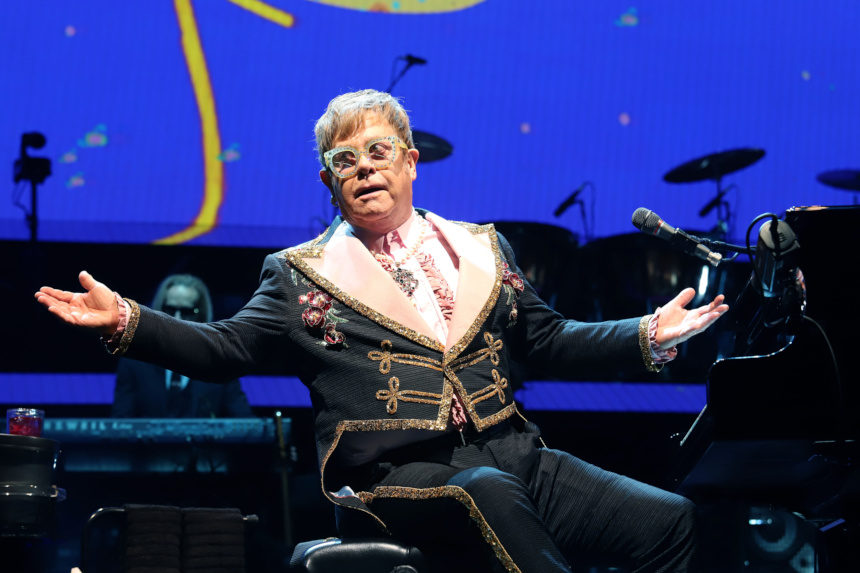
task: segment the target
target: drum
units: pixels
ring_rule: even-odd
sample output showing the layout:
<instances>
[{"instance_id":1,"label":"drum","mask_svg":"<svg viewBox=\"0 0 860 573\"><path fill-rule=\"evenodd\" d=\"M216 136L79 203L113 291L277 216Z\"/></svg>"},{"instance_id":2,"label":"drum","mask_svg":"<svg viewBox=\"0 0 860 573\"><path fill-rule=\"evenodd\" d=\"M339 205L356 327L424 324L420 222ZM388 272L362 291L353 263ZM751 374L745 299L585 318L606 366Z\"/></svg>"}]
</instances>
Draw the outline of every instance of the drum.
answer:
<instances>
[{"instance_id":1,"label":"drum","mask_svg":"<svg viewBox=\"0 0 860 573\"><path fill-rule=\"evenodd\" d=\"M719 293L724 293L735 273L731 272L731 264L714 267L675 248L667 242L643 233L631 233L612 236L593 241L580 248L581 256L583 279L589 286L587 296L592 300L585 319L596 321L632 317L654 312L657 307L667 302L686 287L694 287L698 293L691 304L696 306L711 300ZM745 281L750 271L746 268L739 272Z\"/></svg>"},{"instance_id":2,"label":"drum","mask_svg":"<svg viewBox=\"0 0 860 573\"><path fill-rule=\"evenodd\" d=\"M0 434L0 537L42 537L47 535L55 514L55 506L57 501L64 499L65 491L53 484L56 464L59 452L59 442L45 438L21 435Z\"/></svg>"},{"instance_id":3,"label":"drum","mask_svg":"<svg viewBox=\"0 0 860 573\"><path fill-rule=\"evenodd\" d=\"M564 315L570 308L570 278L575 262L579 239L568 229L538 222L498 221L493 223L496 229L510 244L515 253L517 265L523 273L524 277L544 301Z\"/></svg>"}]
</instances>

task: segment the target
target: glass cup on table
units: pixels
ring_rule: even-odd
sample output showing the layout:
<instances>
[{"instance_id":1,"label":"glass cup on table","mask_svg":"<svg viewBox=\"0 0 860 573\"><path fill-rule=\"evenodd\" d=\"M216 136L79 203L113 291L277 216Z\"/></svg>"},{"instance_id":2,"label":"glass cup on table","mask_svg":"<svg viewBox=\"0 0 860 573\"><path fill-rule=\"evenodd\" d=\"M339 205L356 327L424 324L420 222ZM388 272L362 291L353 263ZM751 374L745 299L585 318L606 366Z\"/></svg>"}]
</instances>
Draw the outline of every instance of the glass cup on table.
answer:
<instances>
[{"instance_id":1,"label":"glass cup on table","mask_svg":"<svg viewBox=\"0 0 860 573\"><path fill-rule=\"evenodd\" d=\"M39 409L31 408L13 408L7 410L6 421L7 419L7 430L9 434L22 435L37 437L41 438L44 418L44 411Z\"/></svg>"}]
</instances>

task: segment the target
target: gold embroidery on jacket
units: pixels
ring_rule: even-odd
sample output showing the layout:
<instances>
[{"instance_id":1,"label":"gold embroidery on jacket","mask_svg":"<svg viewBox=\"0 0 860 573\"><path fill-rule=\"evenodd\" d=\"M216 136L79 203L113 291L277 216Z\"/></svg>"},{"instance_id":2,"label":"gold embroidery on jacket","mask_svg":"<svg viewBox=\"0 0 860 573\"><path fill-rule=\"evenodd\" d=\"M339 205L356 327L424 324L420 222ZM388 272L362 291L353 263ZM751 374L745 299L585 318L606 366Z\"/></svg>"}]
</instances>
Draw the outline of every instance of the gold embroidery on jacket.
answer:
<instances>
[{"instance_id":1,"label":"gold embroidery on jacket","mask_svg":"<svg viewBox=\"0 0 860 573\"><path fill-rule=\"evenodd\" d=\"M443 357L443 363L449 362L456 357L467 348L475 336L484 324L497 303L502 284L503 266L501 262L501 255L498 242L498 237L492 224L481 226L481 232L486 231L488 236L495 263L496 274L494 284L491 293L482 309L464 335L449 349L445 353Z\"/></svg>"},{"instance_id":2,"label":"gold embroidery on jacket","mask_svg":"<svg viewBox=\"0 0 860 573\"><path fill-rule=\"evenodd\" d=\"M390 352L393 346L390 340L383 340L380 345L383 351L369 351L368 356L371 360L380 361L379 371L383 374L389 374L392 362L420 366L439 371L442 371L442 365L440 361L431 358L413 354L395 353Z\"/></svg>"},{"instance_id":3,"label":"gold embroidery on jacket","mask_svg":"<svg viewBox=\"0 0 860 573\"><path fill-rule=\"evenodd\" d=\"M477 430L482 431L487 428L496 424L512 415L516 412L516 403L514 402L499 411L484 418L480 417L475 408L475 401L470 399L462 383L452 370L448 369L444 371L446 377L460 397L465 396L464 405Z\"/></svg>"},{"instance_id":4,"label":"gold embroidery on jacket","mask_svg":"<svg viewBox=\"0 0 860 573\"><path fill-rule=\"evenodd\" d=\"M365 504L369 505L377 498L393 498L415 500L423 500L443 497L452 498L462 504L467 510L471 519L479 526L483 539L492 549L496 557L508 572L519 573L519 569L483 515L472 497L462 487L449 485L429 488L416 488L397 486L381 486L374 489L372 493L368 492L360 492L358 495Z\"/></svg>"},{"instance_id":5,"label":"gold embroidery on jacket","mask_svg":"<svg viewBox=\"0 0 860 573\"><path fill-rule=\"evenodd\" d=\"M377 390L376 395L376 399L386 401L386 411L393 416L397 411L397 403L398 399L404 402L410 402L437 405L441 404L443 396L439 394L413 390L400 390L400 381L396 376L392 376L389 380L387 390L383 389Z\"/></svg>"},{"instance_id":6,"label":"gold embroidery on jacket","mask_svg":"<svg viewBox=\"0 0 860 573\"><path fill-rule=\"evenodd\" d=\"M286 250L281 254L291 266L295 267L310 280L331 295L360 314L393 332L418 344L439 352L444 352L444 347L439 341L411 329L368 306L339 288L333 283L318 273L305 262L304 258L318 258L322 256L323 246L309 248L305 247Z\"/></svg>"},{"instance_id":7,"label":"gold embroidery on jacket","mask_svg":"<svg viewBox=\"0 0 860 573\"><path fill-rule=\"evenodd\" d=\"M383 374L390 374L392 362L423 367L443 372L444 376L464 399L465 405L478 431L512 415L509 407L482 420L473 405L498 395L501 405L506 403L505 389L509 386L508 380L502 376L495 368L491 369L493 383L469 395L455 373L488 359L495 367L500 363L499 352L503 347L503 340L494 338L490 332L485 332L483 338L487 347L453 361L449 364L445 365L434 359L417 355L391 352L393 345L391 341L386 339L380 342L381 351L374 350L368 353L368 358L380 362L379 371ZM397 412L397 400L429 404L445 404L438 394L413 390L400 390L398 377L391 377L388 382L388 389L377 390L375 395L377 400L386 401L386 410L391 416Z\"/></svg>"},{"instance_id":8,"label":"gold embroidery on jacket","mask_svg":"<svg viewBox=\"0 0 860 573\"><path fill-rule=\"evenodd\" d=\"M502 377L496 369L492 369L493 384L490 385L468 396L471 403L478 403L498 394L501 404L505 403L505 396L504 389L508 387L508 382L506 378Z\"/></svg>"},{"instance_id":9,"label":"gold embroidery on jacket","mask_svg":"<svg viewBox=\"0 0 860 573\"><path fill-rule=\"evenodd\" d=\"M500 360L498 352L503 346L503 342L501 339L495 340L491 333L485 332L484 337L487 347L455 360L449 363L448 367L455 371L459 371L478 363L488 358L494 366L498 366Z\"/></svg>"}]
</instances>

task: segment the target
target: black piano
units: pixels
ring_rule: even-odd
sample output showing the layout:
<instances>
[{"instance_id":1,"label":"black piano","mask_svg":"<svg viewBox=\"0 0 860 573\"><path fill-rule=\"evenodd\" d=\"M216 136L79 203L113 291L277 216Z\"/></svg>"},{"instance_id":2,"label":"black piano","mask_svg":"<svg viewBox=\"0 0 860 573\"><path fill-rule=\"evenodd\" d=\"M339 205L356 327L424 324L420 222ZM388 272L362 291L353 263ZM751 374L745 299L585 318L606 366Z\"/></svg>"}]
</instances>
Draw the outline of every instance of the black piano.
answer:
<instances>
[{"instance_id":1,"label":"black piano","mask_svg":"<svg viewBox=\"0 0 860 573\"><path fill-rule=\"evenodd\" d=\"M860 207L810 207L788 209L784 217L800 245L793 262L803 273L798 285L805 288L805 302L784 320L762 319L762 307L775 304L749 283L732 308L736 338L734 355L713 363L707 379L707 405L680 441L679 463L672 478L678 492L711 509L710 524L738 533L727 536L711 530L710 552L722 557L713 563L714 571L834 571L857 570L858 515L860 484L855 463L860 426L860 361L857 262L849 239L860 226ZM761 279L753 273L750 283Z\"/></svg>"}]
</instances>

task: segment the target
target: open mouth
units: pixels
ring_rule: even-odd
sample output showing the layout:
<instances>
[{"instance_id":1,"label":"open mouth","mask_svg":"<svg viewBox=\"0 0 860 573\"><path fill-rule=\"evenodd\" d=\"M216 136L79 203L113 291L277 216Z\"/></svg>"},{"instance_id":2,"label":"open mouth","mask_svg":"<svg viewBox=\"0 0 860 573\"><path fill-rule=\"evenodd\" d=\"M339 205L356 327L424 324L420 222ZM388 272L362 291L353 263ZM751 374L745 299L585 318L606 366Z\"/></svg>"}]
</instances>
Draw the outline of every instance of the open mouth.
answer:
<instances>
[{"instance_id":1,"label":"open mouth","mask_svg":"<svg viewBox=\"0 0 860 573\"><path fill-rule=\"evenodd\" d=\"M373 186L364 189L358 190L355 194L355 198L359 198L363 196L371 194L376 192L385 190L385 188L381 186Z\"/></svg>"}]
</instances>

